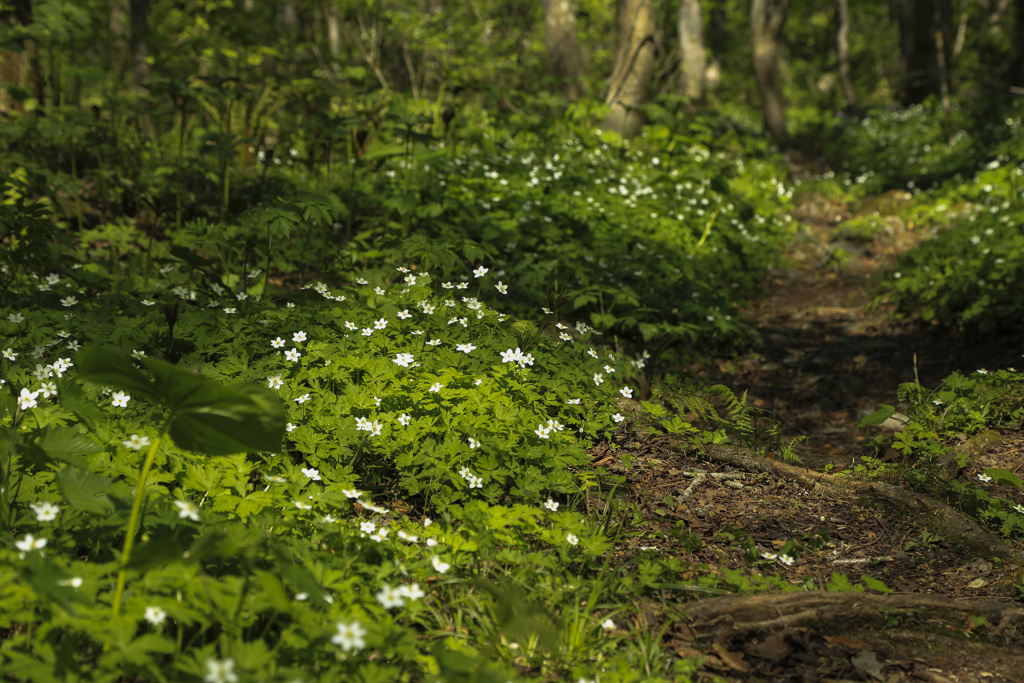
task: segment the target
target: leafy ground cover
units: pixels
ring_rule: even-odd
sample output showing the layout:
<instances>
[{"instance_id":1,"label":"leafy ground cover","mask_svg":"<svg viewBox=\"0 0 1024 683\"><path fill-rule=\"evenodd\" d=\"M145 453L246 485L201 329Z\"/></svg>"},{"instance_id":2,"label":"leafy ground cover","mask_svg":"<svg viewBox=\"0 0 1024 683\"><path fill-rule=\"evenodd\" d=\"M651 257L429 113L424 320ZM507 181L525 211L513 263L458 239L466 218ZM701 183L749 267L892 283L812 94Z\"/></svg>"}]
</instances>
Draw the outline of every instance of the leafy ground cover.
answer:
<instances>
[{"instance_id":1,"label":"leafy ground cover","mask_svg":"<svg viewBox=\"0 0 1024 683\"><path fill-rule=\"evenodd\" d=\"M5 547L6 672L18 678L41 679L63 670L72 678L138 676L160 680L355 676L367 680L509 676L516 665L542 673L583 674L595 666L593 644L614 642L616 575L599 564L610 540L600 521L560 508L596 486L583 446L622 420L610 397L630 394L630 363L599 355L589 344L590 329L582 322L551 340L493 310L506 288L481 265L459 282L436 282L423 270L400 269L392 279L334 292L315 282L298 302L260 301L256 292L200 291L189 267L170 265L152 283L164 302L131 292L82 297L87 268L37 277L15 272L7 292L21 304L5 311L4 396L3 518L11 534ZM537 617L508 612L511 586L529 587L532 601L540 588L571 612L562 634L551 624L543 642L517 643ZM592 571L606 578L582 588L578 580ZM171 351L179 357L175 367L151 358ZM626 657L610 667L626 671L637 664ZM43 620L48 636L28 627ZM683 661L663 672L686 670Z\"/></svg>"},{"instance_id":2,"label":"leafy ground cover","mask_svg":"<svg viewBox=\"0 0 1024 683\"><path fill-rule=\"evenodd\" d=\"M594 103L580 103L561 122L526 118L495 123L486 112L467 110L451 127L438 123L434 107L396 97L360 102L362 118L336 111L322 122L322 138L289 138L287 146L268 147L263 140L238 136L216 136L198 120L187 119L174 137L147 144L124 132L111 136L108 122L83 119L50 122L29 115L0 123L0 137L6 141L6 208L0 212L4 234L14 234L26 213L73 227L87 253L111 259L111 280L143 271L151 260L168 256L172 244L213 260L224 283L239 290L252 267L264 268L271 285L299 286L316 279L331 285L351 284L354 270L365 277L382 277L396 265L413 261L442 276L455 265L451 252L471 263L482 259L516 285L506 302L507 313L532 320L541 307L570 307L571 314L634 347L725 348L744 343L748 330L733 314L735 297L750 294L792 232L783 156L768 146L756 127L703 114L682 122L666 108L641 139L627 145L615 135L595 132L602 113ZM137 177L130 188L116 180Z\"/></svg>"},{"instance_id":3,"label":"leafy ground cover","mask_svg":"<svg viewBox=\"0 0 1024 683\"><path fill-rule=\"evenodd\" d=\"M3 673L16 680L676 680L912 676L937 668L951 675L1013 675L1021 589L1020 373L1010 368L1022 347L1011 334L985 340L890 315L892 303L864 312L870 276L922 241L926 197L898 191L875 196L829 177L799 183L795 211L807 225L790 244L786 268L775 259L788 233L791 195L773 151L699 119L686 137L655 124L635 146L595 134L584 109L556 132L523 128L509 138L481 126L472 136L443 140L416 135L419 120L399 121L352 162L351 185L326 185L315 162L233 169L224 205L207 196L194 208L178 204L172 182L160 208L65 230L79 207L87 216L98 185L53 191L27 156L5 182L2 215L9 260L1 270L0 521L5 527L0 584ZM678 343L750 351L697 365L698 377L725 385L709 389L677 382L695 369ZM884 639L895 632L919 645L920 623L939 623L945 651L929 659ZM803 598L826 600L833 614L851 614L850 595L867 601L856 631L807 610ZM239 187L283 188L275 199L246 207ZM948 658L966 639L979 640L978 649Z\"/></svg>"}]
</instances>

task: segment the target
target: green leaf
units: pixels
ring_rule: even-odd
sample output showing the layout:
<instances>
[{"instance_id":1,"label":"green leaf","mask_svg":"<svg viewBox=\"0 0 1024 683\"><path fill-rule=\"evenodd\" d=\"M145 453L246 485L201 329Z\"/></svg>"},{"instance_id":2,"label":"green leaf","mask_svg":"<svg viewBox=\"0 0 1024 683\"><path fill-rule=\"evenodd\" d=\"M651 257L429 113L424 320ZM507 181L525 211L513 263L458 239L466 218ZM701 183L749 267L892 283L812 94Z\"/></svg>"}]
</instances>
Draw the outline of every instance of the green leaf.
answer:
<instances>
[{"instance_id":1,"label":"green leaf","mask_svg":"<svg viewBox=\"0 0 1024 683\"><path fill-rule=\"evenodd\" d=\"M364 161L370 161L383 158L398 156L404 156L406 153L406 145L403 143L393 143L377 140L368 147L361 158Z\"/></svg>"},{"instance_id":2,"label":"green leaf","mask_svg":"<svg viewBox=\"0 0 1024 683\"><path fill-rule=\"evenodd\" d=\"M83 456L99 452L104 450L103 446L86 434L82 433L80 428L76 426L69 426L59 427L50 425L42 430L37 444L50 458L71 464L84 469L86 465L86 461Z\"/></svg>"},{"instance_id":3,"label":"green leaf","mask_svg":"<svg viewBox=\"0 0 1024 683\"><path fill-rule=\"evenodd\" d=\"M883 593L893 593L894 591L886 586L881 580L865 575L861 575L861 579L867 588L870 590Z\"/></svg>"},{"instance_id":4,"label":"green leaf","mask_svg":"<svg viewBox=\"0 0 1024 683\"><path fill-rule=\"evenodd\" d=\"M253 572L263 591L262 595L270 604L276 610L283 613L289 613L292 608L291 600L286 593L284 588L280 580L275 575L268 571L257 569Z\"/></svg>"},{"instance_id":5,"label":"green leaf","mask_svg":"<svg viewBox=\"0 0 1024 683\"><path fill-rule=\"evenodd\" d=\"M155 376L155 386L162 399L161 403L173 414L170 435L177 445L188 450L215 455L221 455L249 451L274 451L278 449L285 433L286 417L284 407L277 395L265 387L249 384L242 384L225 387L216 382L155 359L146 359L145 363Z\"/></svg>"},{"instance_id":6,"label":"green leaf","mask_svg":"<svg viewBox=\"0 0 1024 683\"><path fill-rule=\"evenodd\" d=\"M49 561L45 554L38 552L31 552L26 554L18 569L23 581L31 586L37 596L52 604L58 605L74 614L74 603L86 604L90 602L89 598L63 583L69 576L59 567Z\"/></svg>"},{"instance_id":7,"label":"green leaf","mask_svg":"<svg viewBox=\"0 0 1024 683\"><path fill-rule=\"evenodd\" d=\"M79 383L67 381L61 383L58 393L59 402L65 408L76 415L89 430L95 432L96 426L106 419L103 413L94 401L87 398Z\"/></svg>"},{"instance_id":8,"label":"green leaf","mask_svg":"<svg viewBox=\"0 0 1024 683\"><path fill-rule=\"evenodd\" d=\"M825 590L836 592L862 592L864 588L852 584L846 575L835 572L832 572L831 578Z\"/></svg>"},{"instance_id":9,"label":"green leaf","mask_svg":"<svg viewBox=\"0 0 1024 683\"><path fill-rule=\"evenodd\" d=\"M985 470L984 473L992 478L997 484L1012 486L1018 489L1024 488L1024 482L1019 476L1012 472L1001 468L991 468Z\"/></svg>"},{"instance_id":10,"label":"green leaf","mask_svg":"<svg viewBox=\"0 0 1024 683\"><path fill-rule=\"evenodd\" d=\"M863 418L858 425L858 428L862 428L868 426L880 424L884 422L891 417L896 411L894 406L883 404L878 410Z\"/></svg>"},{"instance_id":11,"label":"green leaf","mask_svg":"<svg viewBox=\"0 0 1024 683\"><path fill-rule=\"evenodd\" d=\"M113 507L112 503L104 493L111 483L112 479L84 470L69 466L59 471L55 477L56 482L61 494L71 507L87 512L99 514L110 511Z\"/></svg>"},{"instance_id":12,"label":"green leaf","mask_svg":"<svg viewBox=\"0 0 1024 683\"><path fill-rule=\"evenodd\" d=\"M170 435L177 445L183 449L215 455L254 451L273 451L278 449L285 433L286 417L284 407L277 395L265 387L249 384L243 384L225 387L214 381L155 358L146 358L142 361L155 378L152 383L134 366L128 356L108 349L89 348L78 352L79 373L87 380L110 385L137 395L144 395L170 412Z\"/></svg>"},{"instance_id":13,"label":"green leaf","mask_svg":"<svg viewBox=\"0 0 1024 683\"><path fill-rule=\"evenodd\" d=\"M78 351L76 362L81 379L122 390L136 397L142 396L156 402L160 401L152 385L142 373L133 364L130 358L126 355L111 349L91 347Z\"/></svg>"},{"instance_id":14,"label":"green leaf","mask_svg":"<svg viewBox=\"0 0 1024 683\"><path fill-rule=\"evenodd\" d=\"M124 566L143 573L155 568L167 566L184 560L183 549L178 543L173 532L165 529L149 532L149 540L142 544L135 547L131 554L130 561Z\"/></svg>"},{"instance_id":15,"label":"green leaf","mask_svg":"<svg viewBox=\"0 0 1024 683\"><path fill-rule=\"evenodd\" d=\"M175 245L170 248L170 254L176 258L181 260L193 268L198 269L208 268L214 265L212 261L182 246Z\"/></svg>"}]
</instances>

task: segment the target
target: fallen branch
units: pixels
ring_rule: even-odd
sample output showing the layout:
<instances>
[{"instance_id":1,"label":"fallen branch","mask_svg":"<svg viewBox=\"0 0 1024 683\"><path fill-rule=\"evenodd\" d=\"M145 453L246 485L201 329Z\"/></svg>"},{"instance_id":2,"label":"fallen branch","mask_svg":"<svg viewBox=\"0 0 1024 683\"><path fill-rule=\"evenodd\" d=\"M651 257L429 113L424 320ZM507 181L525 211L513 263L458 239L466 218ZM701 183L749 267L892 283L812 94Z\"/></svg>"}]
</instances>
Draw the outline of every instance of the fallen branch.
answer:
<instances>
[{"instance_id":1,"label":"fallen branch","mask_svg":"<svg viewBox=\"0 0 1024 683\"><path fill-rule=\"evenodd\" d=\"M892 556L879 556L877 557L854 558L838 559L832 561L832 565L846 565L890 561L894 560Z\"/></svg>"}]
</instances>

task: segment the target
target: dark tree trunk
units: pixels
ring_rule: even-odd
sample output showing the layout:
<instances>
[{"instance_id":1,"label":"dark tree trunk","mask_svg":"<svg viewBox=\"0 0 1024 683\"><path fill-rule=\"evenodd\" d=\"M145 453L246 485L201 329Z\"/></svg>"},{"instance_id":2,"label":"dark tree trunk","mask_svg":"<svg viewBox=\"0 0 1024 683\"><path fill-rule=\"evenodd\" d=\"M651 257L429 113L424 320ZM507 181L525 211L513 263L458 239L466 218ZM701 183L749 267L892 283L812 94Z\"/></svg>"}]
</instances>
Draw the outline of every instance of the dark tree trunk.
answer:
<instances>
[{"instance_id":1,"label":"dark tree trunk","mask_svg":"<svg viewBox=\"0 0 1024 683\"><path fill-rule=\"evenodd\" d=\"M149 40L150 36L149 23L150 0L130 0L130 10L132 77L135 88L139 90L147 88L149 83L150 69L148 60L150 55L149 48Z\"/></svg>"},{"instance_id":2,"label":"dark tree trunk","mask_svg":"<svg viewBox=\"0 0 1024 683\"><path fill-rule=\"evenodd\" d=\"M651 78L654 66L654 35L655 25L651 0L619 0L617 17L619 29L617 56L606 102L612 109L601 126L604 130L612 130L627 138L637 135L645 120L640 108L647 103Z\"/></svg>"},{"instance_id":3,"label":"dark tree trunk","mask_svg":"<svg viewBox=\"0 0 1024 683\"><path fill-rule=\"evenodd\" d=\"M941 96L949 89L949 69L952 59L951 49L953 44L951 23L952 11L951 0L892 0L892 10L896 17L900 35L901 57L901 68L903 75L902 102L907 105L918 103L930 96Z\"/></svg>"},{"instance_id":4,"label":"dark tree trunk","mask_svg":"<svg viewBox=\"0 0 1024 683\"><path fill-rule=\"evenodd\" d=\"M698 101L703 101L705 94L705 85L707 62L703 33L702 9L700 0L680 0L678 15L678 34L681 54L682 72L682 91L684 95Z\"/></svg>"},{"instance_id":5,"label":"dark tree trunk","mask_svg":"<svg viewBox=\"0 0 1024 683\"><path fill-rule=\"evenodd\" d=\"M786 19L788 7L788 0L753 0L751 8L751 30L753 65L762 103L763 118L766 128L780 144L786 144L789 139L779 73L779 63L783 46L783 38L782 34Z\"/></svg>"},{"instance_id":6,"label":"dark tree trunk","mask_svg":"<svg viewBox=\"0 0 1024 683\"><path fill-rule=\"evenodd\" d=\"M558 81L567 100L571 102L578 100L584 93L583 61L577 35L574 3L570 0L545 0L544 5L547 55L549 72Z\"/></svg>"},{"instance_id":7,"label":"dark tree trunk","mask_svg":"<svg viewBox=\"0 0 1024 683\"><path fill-rule=\"evenodd\" d=\"M1012 29L1014 38L1014 53L1011 64L1010 73L1010 86L1019 89L1024 89L1024 0L1017 0L1015 11L1015 21ZM1024 95L1024 91L1017 94Z\"/></svg>"}]
</instances>

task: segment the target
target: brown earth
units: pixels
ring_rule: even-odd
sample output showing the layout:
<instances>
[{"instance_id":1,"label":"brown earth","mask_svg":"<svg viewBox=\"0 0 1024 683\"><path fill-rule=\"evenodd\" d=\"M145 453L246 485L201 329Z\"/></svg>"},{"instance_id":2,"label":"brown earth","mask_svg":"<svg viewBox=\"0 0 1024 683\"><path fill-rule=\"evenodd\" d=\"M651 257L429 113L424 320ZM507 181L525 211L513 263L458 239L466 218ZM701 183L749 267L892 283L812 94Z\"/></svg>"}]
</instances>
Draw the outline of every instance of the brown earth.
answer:
<instances>
[{"instance_id":1,"label":"brown earth","mask_svg":"<svg viewBox=\"0 0 1024 683\"><path fill-rule=\"evenodd\" d=\"M848 472L834 477L870 453L867 431L856 427L862 416L884 403L895 405L897 384L916 378L929 388L956 369L966 373L1019 363L1024 344L1018 336L976 338L913 321L898 321L885 306L868 313L871 277L921 237L896 217L885 217L886 230L871 242L843 243L837 241L846 208L810 200L798 214L806 228L791 256L791 268L768 274L766 298L751 303L747 313L758 325L762 340L744 357L710 361L695 371L700 382L724 384L772 414L786 439L808 436L796 449L806 469L789 466L734 447L697 447L672 435L622 429L617 441L593 449L593 465L626 478L626 501L638 511L619 550L624 560L637 560L647 553L677 556L690 568L652 604L643 606L632 628L647 630L668 626L661 644L681 657L703 657L695 681L1024 681L1024 540L1007 541L945 502ZM978 482L977 473L995 466L1024 475L1024 434L1004 429L949 447L967 453L970 462L951 477L980 484L993 494L1024 505L1023 492ZM710 574L722 577L715 589L734 595L706 597L686 581ZM795 540L792 565L770 555ZM900 204L901 196L876 199L875 210ZM831 583L855 592L820 591Z\"/></svg>"}]
</instances>

